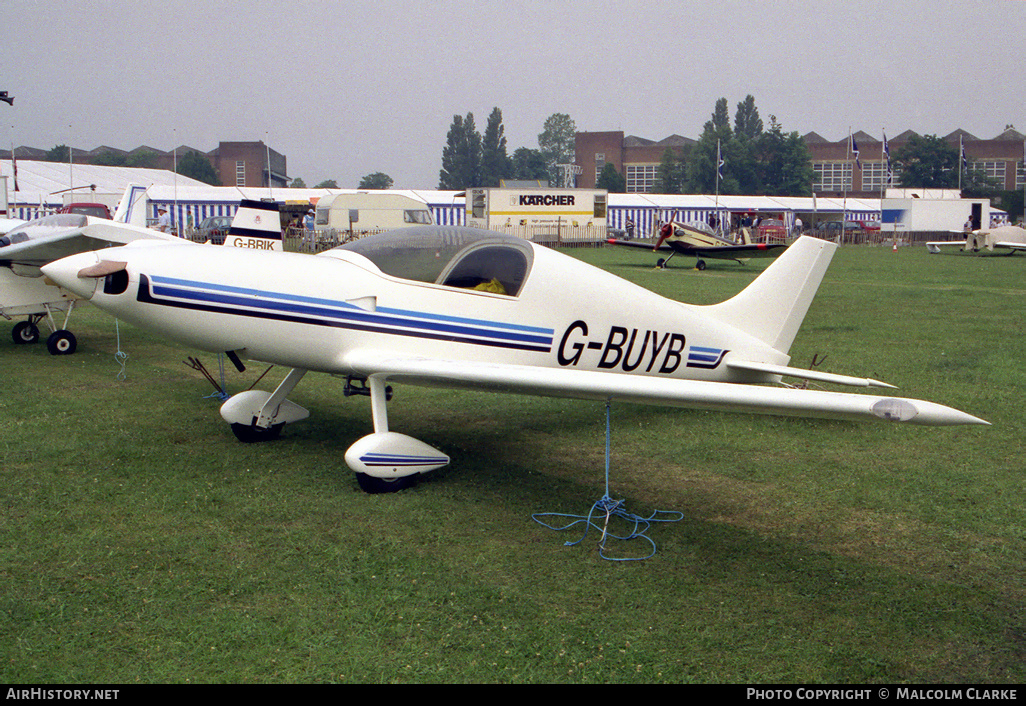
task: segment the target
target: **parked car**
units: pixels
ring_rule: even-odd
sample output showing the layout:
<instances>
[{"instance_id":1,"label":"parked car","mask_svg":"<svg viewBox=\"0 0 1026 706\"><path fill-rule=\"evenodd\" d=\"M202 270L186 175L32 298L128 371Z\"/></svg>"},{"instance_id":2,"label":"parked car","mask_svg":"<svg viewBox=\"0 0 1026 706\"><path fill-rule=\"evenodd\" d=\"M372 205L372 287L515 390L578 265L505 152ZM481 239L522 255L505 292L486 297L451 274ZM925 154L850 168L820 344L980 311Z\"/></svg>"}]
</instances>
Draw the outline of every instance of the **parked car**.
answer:
<instances>
[{"instance_id":1,"label":"parked car","mask_svg":"<svg viewBox=\"0 0 1026 706\"><path fill-rule=\"evenodd\" d=\"M875 230L879 230L879 222L864 222L848 220L844 224L844 232L849 233L858 231ZM823 221L816 224L815 229L816 233L822 235L837 235L841 230L841 223L838 221ZM863 224L877 223L874 229Z\"/></svg>"},{"instance_id":2,"label":"parked car","mask_svg":"<svg viewBox=\"0 0 1026 706\"><path fill-rule=\"evenodd\" d=\"M233 216L212 216L202 220L198 229L199 242L205 242L209 241L213 244L222 245L233 220Z\"/></svg>"},{"instance_id":3,"label":"parked car","mask_svg":"<svg viewBox=\"0 0 1026 706\"><path fill-rule=\"evenodd\" d=\"M772 239L785 239L787 235L786 227L782 220L776 219L763 219L760 223L757 230L758 236L761 240Z\"/></svg>"},{"instance_id":4,"label":"parked car","mask_svg":"<svg viewBox=\"0 0 1026 706\"><path fill-rule=\"evenodd\" d=\"M104 203L82 202L76 202L68 204L59 210L58 213L65 213L78 214L111 220L112 216L108 207Z\"/></svg>"}]
</instances>

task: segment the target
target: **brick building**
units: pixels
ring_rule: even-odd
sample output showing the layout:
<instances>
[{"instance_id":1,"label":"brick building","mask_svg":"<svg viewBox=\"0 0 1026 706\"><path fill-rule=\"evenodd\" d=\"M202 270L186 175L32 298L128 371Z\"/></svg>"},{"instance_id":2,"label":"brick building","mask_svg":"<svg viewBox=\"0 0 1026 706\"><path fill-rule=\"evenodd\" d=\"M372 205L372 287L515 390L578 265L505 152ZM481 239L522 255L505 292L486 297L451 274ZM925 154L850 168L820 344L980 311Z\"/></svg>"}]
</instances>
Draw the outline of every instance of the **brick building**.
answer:
<instances>
[{"instance_id":1,"label":"brick building","mask_svg":"<svg viewBox=\"0 0 1026 706\"><path fill-rule=\"evenodd\" d=\"M583 168L577 182L578 188L593 188L606 163L610 163L627 179L627 193L649 193L656 176L656 171L667 147L681 154L686 146L697 144L694 140L675 134L659 141L655 141L635 136L625 136L622 131L604 132L577 132L575 141L576 163Z\"/></svg>"},{"instance_id":2,"label":"brick building","mask_svg":"<svg viewBox=\"0 0 1026 706\"><path fill-rule=\"evenodd\" d=\"M649 193L654 183L658 166L667 147L682 155L687 146L696 144L695 140L675 135L656 141L634 136L625 136L622 131L578 132L575 139L576 163L583 169L576 185L582 188L593 188L605 164L610 163L627 179L627 193ZM845 193L854 198L879 198L886 179L887 160L883 150L883 135L874 136L859 130L853 136L860 153L858 165L850 153L848 136L832 142L812 131L802 138L809 150L815 177L812 190L821 196L840 196ZM993 139L982 139L960 129L942 138L957 150L961 142L970 169L981 170L989 177L998 180L1008 191L1022 191L1026 185L1023 164L1026 136L1010 127ZM894 153L916 133L910 130L887 139L892 163ZM894 172L893 186L899 184L899 174Z\"/></svg>"}]
</instances>

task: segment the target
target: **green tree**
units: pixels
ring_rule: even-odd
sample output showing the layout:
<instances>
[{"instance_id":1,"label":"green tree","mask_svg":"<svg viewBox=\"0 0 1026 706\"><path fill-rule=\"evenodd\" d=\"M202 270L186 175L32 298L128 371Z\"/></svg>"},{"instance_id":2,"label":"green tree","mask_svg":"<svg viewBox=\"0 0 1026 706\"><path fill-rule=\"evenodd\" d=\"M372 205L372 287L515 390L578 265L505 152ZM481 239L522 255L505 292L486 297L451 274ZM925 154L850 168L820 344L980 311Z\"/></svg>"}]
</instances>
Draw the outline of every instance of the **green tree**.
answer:
<instances>
[{"instance_id":1,"label":"green tree","mask_svg":"<svg viewBox=\"0 0 1026 706\"><path fill-rule=\"evenodd\" d=\"M596 187L600 189L605 189L611 193L626 193L626 178L616 170L613 164L607 162L604 166L596 182Z\"/></svg>"},{"instance_id":2,"label":"green tree","mask_svg":"<svg viewBox=\"0 0 1026 706\"><path fill-rule=\"evenodd\" d=\"M713 132L714 135L722 140L729 140L732 136L728 112L727 99L724 96L716 101L710 121L707 121L703 129L703 133Z\"/></svg>"},{"instance_id":3,"label":"green tree","mask_svg":"<svg viewBox=\"0 0 1026 706\"><path fill-rule=\"evenodd\" d=\"M958 184L958 150L943 139L935 135L918 136L913 134L906 143L894 151L894 160L900 170L900 185L909 188L956 188Z\"/></svg>"},{"instance_id":4,"label":"green tree","mask_svg":"<svg viewBox=\"0 0 1026 706\"><path fill-rule=\"evenodd\" d=\"M718 184L719 193L732 194L740 193L740 186L736 174L739 170L744 151L735 144L731 127L726 98L719 98L716 103L710 120L705 123L702 134L686 165L686 191L690 193L715 193L717 186L717 150L724 161L723 177Z\"/></svg>"},{"instance_id":5,"label":"green tree","mask_svg":"<svg viewBox=\"0 0 1026 706\"><path fill-rule=\"evenodd\" d=\"M759 116L759 113L753 96L749 94L744 101L738 103L734 124L734 134L737 138L745 140L754 140L762 134L763 130L763 122Z\"/></svg>"},{"instance_id":6,"label":"green tree","mask_svg":"<svg viewBox=\"0 0 1026 706\"><path fill-rule=\"evenodd\" d=\"M115 152L111 150L106 150L101 153L93 160L93 164L103 166L125 166L128 157L123 153Z\"/></svg>"},{"instance_id":7,"label":"green tree","mask_svg":"<svg viewBox=\"0 0 1026 706\"><path fill-rule=\"evenodd\" d=\"M67 145L61 144L54 147L47 151L43 159L48 162L68 162L70 157L70 149Z\"/></svg>"},{"instance_id":8,"label":"green tree","mask_svg":"<svg viewBox=\"0 0 1026 706\"><path fill-rule=\"evenodd\" d=\"M338 189L339 187L336 181L332 179L328 179L321 182L314 186L313 188L318 189Z\"/></svg>"},{"instance_id":9,"label":"green tree","mask_svg":"<svg viewBox=\"0 0 1026 706\"><path fill-rule=\"evenodd\" d=\"M686 156L675 151L668 147L663 153L653 186L653 192L665 194L683 194L686 188L687 172L686 173L687 161Z\"/></svg>"},{"instance_id":10,"label":"green tree","mask_svg":"<svg viewBox=\"0 0 1026 706\"><path fill-rule=\"evenodd\" d=\"M483 137L480 173L480 186L495 187L500 185L500 180L510 176L512 172L512 162L507 153L507 140L505 136L501 110L495 106L489 117Z\"/></svg>"},{"instance_id":11,"label":"green tree","mask_svg":"<svg viewBox=\"0 0 1026 706\"><path fill-rule=\"evenodd\" d=\"M394 183L393 179L388 175L382 172L377 172L364 176L361 180L358 187L359 189L378 190L386 190L391 188Z\"/></svg>"},{"instance_id":12,"label":"green tree","mask_svg":"<svg viewBox=\"0 0 1026 706\"><path fill-rule=\"evenodd\" d=\"M522 147L514 151L512 158L512 178L526 181L537 180L548 183L549 178L547 165L544 157L539 150Z\"/></svg>"},{"instance_id":13,"label":"green tree","mask_svg":"<svg viewBox=\"0 0 1026 706\"><path fill-rule=\"evenodd\" d=\"M468 112L465 118L455 114L447 136L447 144L443 150L439 184L439 189L450 190L460 190L480 185L481 137L476 129L473 114Z\"/></svg>"},{"instance_id":14,"label":"green tree","mask_svg":"<svg viewBox=\"0 0 1026 706\"><path fill-rule=\"evenodd\" d=\"M141 151L127 155L125 166L137 168L154 168L158 160L158 155L154 152L150 150L143 150Z\"/></svg>"},{"instance_id":15,"label":"green tree","mask_svg":"<svg viewBox=\"0 0 1026 706\"><path fill-rule=\"evenodd\" d=\"M811 194L811 184L814 177L810 154L806 145L796 131L785 134L775 116L770 115L770 130L760 134L755 142L759 188L758 194L786 196L807 196Z\"/></svg>"},{"instance_id":16,"label":"green tree","mask_svg":"<svg viewBox=\"0 0 1026 706\"><path fill-rule=\"evenodd\" d=\"M194 150L190 150L187 154L178 159L177 168L178 173L183 175L211 185L219 185L219 180L216 172L211 164L209 159Z\"/></svg>"},{"instance_id":17,"label":"green tree","mask_svg":"<svg viewBox=\"0 0 1026 706\"><path fill-rule=\"evenodd\" d=\"M576 125L568 114L556 113L548 117L543 126L543 131L538 136L539 149L546 162L550 184L561 184L562 173L556 165L574 163L575 153Z\"/></svg>"},{"instance_id":18,"label":"green tree","mask_svg":"<svg viewBox=\"0 0 1026 706\"><path fill-rule=\"evenodd\" d=\"M302 189L307 188L305 182L302 178L296 177L291 180L290 184L290 188Z\"/></svg>"}]
</instances>

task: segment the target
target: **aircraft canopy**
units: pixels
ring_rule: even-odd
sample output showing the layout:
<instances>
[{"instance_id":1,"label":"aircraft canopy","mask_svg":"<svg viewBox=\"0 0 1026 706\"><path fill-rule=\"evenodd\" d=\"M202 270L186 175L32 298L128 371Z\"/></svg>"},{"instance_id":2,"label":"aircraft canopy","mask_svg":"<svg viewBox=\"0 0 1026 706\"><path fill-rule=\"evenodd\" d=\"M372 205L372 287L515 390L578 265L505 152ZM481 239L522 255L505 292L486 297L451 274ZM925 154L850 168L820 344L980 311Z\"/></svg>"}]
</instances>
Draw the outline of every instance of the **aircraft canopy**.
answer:
<instances>
[{"instance_id":1,"label":"aircraft canopy","mask_svg":"<svg viewBox=\"0 0 1026 706\"><path fill-rule=\"evenodd\" d=\"M362 238L335 248L357 253L369 259L384 273L399 278L516 296L525 281L533 259L533 252L529 243L519 238L473 228L427 226L400 229Z\"/></svg>"}]
</instances>

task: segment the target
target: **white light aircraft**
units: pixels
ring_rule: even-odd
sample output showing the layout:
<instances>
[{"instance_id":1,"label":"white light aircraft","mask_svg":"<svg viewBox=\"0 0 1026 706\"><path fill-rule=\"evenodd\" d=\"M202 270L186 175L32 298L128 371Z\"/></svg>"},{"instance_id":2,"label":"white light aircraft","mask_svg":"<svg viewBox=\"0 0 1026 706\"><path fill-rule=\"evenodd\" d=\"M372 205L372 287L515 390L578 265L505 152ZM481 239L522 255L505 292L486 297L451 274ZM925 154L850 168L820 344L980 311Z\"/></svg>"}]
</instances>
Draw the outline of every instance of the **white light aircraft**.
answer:
<instances>
[{"instance_id":1,"label":"white light aircraft","mask_svg":"<svg viewBox=\"0 0 1026 706\"><path fill-rule=\"evenodd\" d=\"M368 493L404 488L418 475L447 465L449 456L416 439L390 430L387 417L388 382L601 400L617 400L683 407L850 420L871 419L929 425L988 424L974 416L932 402L892 397L773 386L783 375L855 386L889 386L873 380L789 367L788 352L837 245L809 237L800 238L739 295L717 305L699 306L675 302L551 249L486 230L426 225L368 237L317 255L146 243L75 255L42 267L47 277L121 319L192 347L226 354L239 367L243 357L292 369L274 392L251 390L237 394L222 405L221 415L243 442L276 438L284 425L307 418L308 411L286 398L309 370L347 377L345 392L370 395L374 431L349 447L344 459Z\"/></svg>"},{"instance_id":2,"label":"white light aircraft","mask_svg":"<svg viewBox=\"0 0 1026 706\"><path fill-rule=\"evenodd\" d=\"M992 253L997 249L1005 251L1001 254L1013 254L1018 251L1026 251L1026 230L1021 227L1012 225L1006 225L985 230L981 229L968 234L964 240L944 241L931 241L926 243L928 251L933 254L941 253L943 247L957 247L962 251L979 252L982 248Z\"/></svg>"},{"instance_id":3,"label":"white light aircraft","mask_svg":"<svg viewBox=\"0 0 1026 706\"><path fill-rule=\"evenodd\" d=\"M16 316L28 316L26 320L18 322L12 329L12 338L16 344L34 343L40 339L38 324L45 320L52 331L46 344L53 355L72 354L76 349L77 339L66 327L79 296L44 281L39 268L43 265L74 253L126 243L142 237L151 238L170 237L145 228L144 207L137 202L145 197L145 188L131 184L126 190L115 215L115 227L102 229L92 235L83 233L87 226L113 223L109 220L78 214L59 214L23 222L0 236L0 316L9 319ZM53 314L65 312L64 326L58 327Z\"/></svg>"},{"instance_id":4,"label":"white light aircraft","mask_svg":"<svg viewBox=\"0 0 1026 706\"><path fill-rule=\"evenodd\" d=\"M73 309L81 299L77 294L44 281L40 267L71 254L122 245L139 240L186 243L177 237L146 227L147 196L145 187L129 184L112 221L78 214L58 214L26 222L0 237L0 317L28 316L13 327L12 338L16 344L34 343L40 339L38 324L45 320L52 332L46 341L49 352L55 355L73 354L77 347L77 339L67 327ZM237 212L224 245L228 247L252 247L270 250L282 250L278 207L274 204L244 201ZM65 312L63 326L58 326L53 314Z\"/></svg>"}]
</instances>

